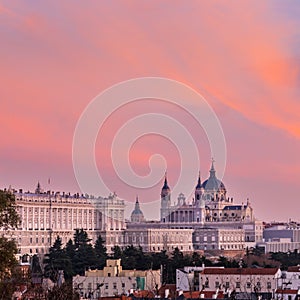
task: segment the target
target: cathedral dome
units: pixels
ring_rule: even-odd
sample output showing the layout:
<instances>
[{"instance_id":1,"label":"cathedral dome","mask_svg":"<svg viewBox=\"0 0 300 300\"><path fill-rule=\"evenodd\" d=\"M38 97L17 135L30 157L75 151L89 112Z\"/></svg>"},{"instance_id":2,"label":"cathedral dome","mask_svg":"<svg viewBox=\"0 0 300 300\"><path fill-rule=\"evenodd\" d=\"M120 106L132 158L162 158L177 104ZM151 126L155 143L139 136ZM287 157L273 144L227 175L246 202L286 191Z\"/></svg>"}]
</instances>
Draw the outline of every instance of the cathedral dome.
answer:
<instances>
[{"instance_id":1,"label":"cathedral dome","mask_svg":"<svg viewBox=\"0 0 300 300\"><path fill-rule=\"evenodd\" d=\"M135 209L132 211L131 216L131 222L139 223L144 221L145 220L144 217L143 212L141 211L138 199L138 197L136 198Z\"/></svg>"},{"instance_id":2,"label":"cathedral dome","mask_svg":"<svg viewBox=\"0 0 300 300\"><path fill-rule=\"evenodd\" d=\"M204 181L202 185L203 187L206 191L222 191L220 190L226 191L226 189L224 183L218 179L217 178L215 174L216 173L213 162L212 163L210 171L210 177L206 180Z\"/></svg>"},{"instance_id":3,"label":"cathedral dome","mask_svg":"<svg viewBox=\"0 0 300 300\"><path fill-rule=\"evenodd\" d=\"M223 182L216 178L208 178L208 179L204 181L202 185L205 190L216 190L216 191L220 189L225 189L225 184L224 186Z\"/></svg>"}]
</instances>

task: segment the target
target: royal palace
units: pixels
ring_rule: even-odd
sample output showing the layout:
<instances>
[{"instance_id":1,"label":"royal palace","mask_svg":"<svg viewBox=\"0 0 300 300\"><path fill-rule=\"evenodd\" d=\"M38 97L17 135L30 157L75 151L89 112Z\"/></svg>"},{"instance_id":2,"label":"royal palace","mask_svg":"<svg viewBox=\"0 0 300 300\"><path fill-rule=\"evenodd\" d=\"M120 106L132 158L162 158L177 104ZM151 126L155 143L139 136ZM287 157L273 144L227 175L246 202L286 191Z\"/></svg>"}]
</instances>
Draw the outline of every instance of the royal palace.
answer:
<instances>
[{"instance_id":1,"label":"royal palace","mask_svg":"<svg viewBox=\"0 0 300 300\"><path fill-rule=\"evenodd\" d=\"M171 251L177 247L182 251L207 250L242 250L248 247L252 247L262 241L263 223L255 219L253 209L249 201L239 204L233 203L233 199L228 197L224 183L217 178L214 163L212 162L208 179L202 182L200 176L196 180L194 197L188 201L182 193L178 195L176 205L171 205L171 199L172 193L165 175L161 192L160 221L146 221L137 198L130 220L125 220L125 201L112 194L105 198L79 194L71 195L66 193L43 191L39 183L34 192L26 192L9 188L15 194L17 210L22 222L17 229L9 231L8 235L17 241L20 255L28 254L29 255L46 253L57 236L61 236L63 244L73 237L75 229L84 229L94 242L100 234L105 241L109 253L114 245L124 247L128 245L141 246L145 252L158 252L162 250Z\"/></svg>"}]
</instances>

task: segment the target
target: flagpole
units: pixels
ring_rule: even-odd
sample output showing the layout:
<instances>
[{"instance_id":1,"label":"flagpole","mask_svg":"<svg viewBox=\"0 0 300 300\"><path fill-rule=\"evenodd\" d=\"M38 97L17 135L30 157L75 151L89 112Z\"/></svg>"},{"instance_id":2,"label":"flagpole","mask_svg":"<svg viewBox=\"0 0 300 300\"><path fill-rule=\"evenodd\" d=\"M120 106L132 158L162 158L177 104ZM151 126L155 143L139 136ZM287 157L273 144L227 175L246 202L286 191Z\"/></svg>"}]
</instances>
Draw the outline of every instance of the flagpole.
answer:
<instances>
[{"instance_id":1,"label":"flagpole","mask_svg":"<svg viewBox=\"0 0 300 300\"><path fill-rule=\"evenodd\" d=\"M51 189L49 189L49 250L52 245L52 204ZM48 178L48 184L50 188L50 178Z\"/></svg>"}]
</instances>

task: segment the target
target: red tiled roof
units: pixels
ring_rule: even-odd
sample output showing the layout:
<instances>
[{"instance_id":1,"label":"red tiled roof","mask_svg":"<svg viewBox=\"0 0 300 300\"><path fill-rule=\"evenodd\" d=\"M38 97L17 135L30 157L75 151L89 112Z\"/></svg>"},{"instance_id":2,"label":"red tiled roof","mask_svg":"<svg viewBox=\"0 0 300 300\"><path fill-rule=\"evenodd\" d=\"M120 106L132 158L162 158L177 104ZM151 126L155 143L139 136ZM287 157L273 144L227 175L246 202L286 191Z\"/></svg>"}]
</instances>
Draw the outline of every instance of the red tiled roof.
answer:
<instances>
[{"instance_id":1,"label":"red tiled roof","mask_svg":"<svg viewBox=\"0 0 300 300\"><path fill-rule=\"evenodd\" d=\"M300 266L291 266L289 267L288 268L288 272L300 272Z\"/></svg>"},{"instance_id":2,"label":"red tiled roof","mask_svg":"<svg viewBox=\"0 0 300 300\"><path fill-rule=\"evenodd\" d=\"M165 290L168 289L169 291L170 296L174 296L176 293L176 284L166 284L160 287L158 292L160 296L161 297L163 298L165 294Z\"/></svg>"},{"instance_id":3,"label":"red tiled roof","mask_svg":"<svg viewBox=\"0 0 300 300\"><path fill-rule=\"evenodd\" d=\"M297 294L298 292L298 290L287 289L283 290L281 289L277 289L275 293L280 294Z\"/></svg>"},{"instance_id":4,"label":"red tiled roof","mask_svg":"<svg viewBox=\"0 0 300 300\"><path fill-rule=\"evenodd\" d=\"M183 293L183 294L185 298L200 299L200 294L204 294L204 298L207 299L212 299L214 294L217 292L213 291L193 291L191 292L187 291ZM218 294L217 299L223 299L224 297L224 295L222 291L221 290Z\"/></svg>"},{"instance_id":5,"label":"red tiled roof","mask_svg":"<svg viewBox=\"0 0 300 300\"><path fill-rule=\"evenodd\" d=\"M202 272L202 274L208 274L206 275L213 274L222 274L227 275L225 274L232 275L230 274L239 275L275 275L278 270L278 268L205 268Z\"/></svg>"},{"instance_id":6,"label":"red tiled roof","mask_svg":"<svg viewBox=\"0 0 300 300\"><path fill-rule=\"evenodd\" d=\"M155 296L153 292L151 291L146 290L142 290L140 291L136 291L134 292L134 296L138 298L154 298Z\"/></svg>"}]
</instances>

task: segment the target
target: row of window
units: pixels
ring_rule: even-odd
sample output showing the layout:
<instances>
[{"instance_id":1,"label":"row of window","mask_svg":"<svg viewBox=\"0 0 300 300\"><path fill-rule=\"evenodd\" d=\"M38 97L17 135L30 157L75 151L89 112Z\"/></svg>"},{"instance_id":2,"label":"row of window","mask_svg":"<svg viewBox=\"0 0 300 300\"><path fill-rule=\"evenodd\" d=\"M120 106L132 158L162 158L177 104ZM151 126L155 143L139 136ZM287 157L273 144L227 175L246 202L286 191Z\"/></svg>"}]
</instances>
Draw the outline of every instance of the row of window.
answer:
<instances>
[{"instance_id":1,"label":"row of window","mask_svg":"<svg viewBox=\"0 0 300 300\"><path fill-rule=\"evenodd\" d=\"M37 249L39 248L34 249L30 248L29 251L30 254L37 253L46 253L44 249L44 248ZM21 249L19 247L18 251L19 255L21 253Z\"/></svg>"},{"instance_id":2,"label":"row of window","mask_svg":"<svg viewBox=\"0 0 300 300\"><path fill-rule=\"evenodd\" d=\"M91 202L86 200L86 199L81 200L77 198L64 198L64 200L61 199L63 198L55 198L51 197L51 202L54 203L63 203L82 204L91 204ZM36 198L30 198L24 197L15 199L18 201L33 202L45 202L49 203L50 202L49 197L41 198L42 197Z\"/></svg>"},{"instance_id":3,"label":"row of window","mask_svg":"<svg viewBox=\"0 0 300 300\"><path fill-rule=\"evenodd\" d=\"M242 244L233 244L235 245L231 244L227 244L229 245L222 245L221 248L222 250L226 250L239 249L243 249L244 247L244 245Z\"/></svg>"},{"instance_id":4,"label":"row of window","mask_svg":"<svg viewBox=\"0 0 300 300\"><path fill-rule=\"evenodd\" d=\"M232 235L228 236L220 236L220 242L224 241L241 242L243 241L243 237L240 235ZM208 242L206 241L214 242L216 241L216 237L214 236L204 236L202 240L201 236L196 236L195 239L196 242L201 242L199 241Z\"/></svg>"},{"instance_id":5,"label":"row of window","mask_svg":"<svg viewBox=\"0 0 300 300\"><path fill-rule=\"evenodd\" d=\"M261 282L258 281L255 286L254 283L252 286L251 282L246 282L246 286L244 286L248 289L256 287L260 289L261 287ZM228 289L230 285L228 281L222 286L219 281L215 281L215 288L220 288L224 287L224 288ZM241 287L241 283L240 281L236 281L235 284L237 289L240 289ZM271 289L272 287L272 286L271 282L267 282L267 289ZM209 282L207 279L205 282L205 288L209 288Z\"/></svg>"},{"instance_id":6,"label":"row of window","mask_svg":"<svg viewBox=\"0 0 300 300\"><path fill-rule=\"evenodd\" d=\"M213 242L217 241L216 240L215 236L211 236L211 237L204 236L203 238L203 242L204 240L205 242L209 240ZM201 240L201 236L196 236L195 239L196 242L199 242Z\"/></svg>"},{"instance_id":7,"label":"row of window","mask_svg":"<svg viewBox=\"0 0 300 300\"><path fill-rule=\"evenodd\" d=\"M48 243L50 242L50 238L40 237L41 238L37 237L34 238L32 237L29 238L29 243L32 244L37 244L42 243L40 244ZM70 238L66 236L62 237L61 236L59 237L63 240L62 241L66 243L69 239ZM18 243L20 244L22 243L22 239L20 236L18 239Z\"/></svg>"},{"instance_id":8,"label":"row of window","mask_svg":"<svg viewBox=\"0 0 300 300\"><path fill-rule=\"evenodd\" d=\"M168 251L172 249L173 251L175 248L179 248L180 250L184 250L184 247L182 246L178 247L180 246L168 246L167 245L166 250L168 250ZM165 250L164 247L158 247L160 246L156 247L155 246L151 248L153 249L151 250L156 251L156 250L158 251ZM191 250L191 246L189 246L188 249Z\"/></svg>"},{"instance_id":9,"label":"row of window","mask_svg":"<svg viewBox=\"0 0 300 300\"><path fill-rule=\"evenodd\" d=\"M67 214L71 216L72 214L72 209L73 211L73 215L83 215L81 214L87 215L87 214L91 215L93 212L92 210L73 209L61 208L52 208L52 213L61 212L65 215L67 215ZM29 213L35 213L36 216L39 212L42 216L45 213L49 213L49 209L47 208L40 208L40 211L39 208L27 208L27 211L24 207L24 213L25 215ZM18 210L21 214L21 210L19 208ZM95 213L96 216L96 212L93 213Z\"/></svg>"},{"instance_id":10,"label":"row of window","mask_svg":"<svg viewBox=\"0 0 300 300\"><path fill-rule=\"evenodd\" d=\"M115 282L111 283L104 283L104 289L108 290L110 286L110 284L113 289L117 289L117 283ZM87 286L88 290L92 290L93 289L93 285L90 281ZM79 284L77 288L78 290L83 289L83 284ZM97 289L100 289L103 284L97 283ZM135 289L136 287L136 283L133 282L132 284L132 288ZM125 284L123 281L121 284L122 289L123 288L125 288ZM110 275L110 273L107 274ZM109 275L108 277L110 277Z\"/></svg>"},{"instance_id":11,"label":"row of window","mask_svg":"<svg viewBox=\"0 0 300 300\"><path fill-rule=\"evenodd\" d=\"M58 229L56 228L63 229L84 228L86 230L89 228L91 230L93 229L92 222L86 223L77 222L73 222L73 226L72 228L72 223L69 221L68 223L64 222L62 222L56 221L53 226L52 229ZM35 222L34 227L32 223L28 223L28 228L25 227L25 223L24 225L23 223L24 229L33 230L31 229L40 230L49 230L50 228L49 223L43 224L45 223L39 223L41 224L36 223Z\"/></svg>"}]
</instances>

